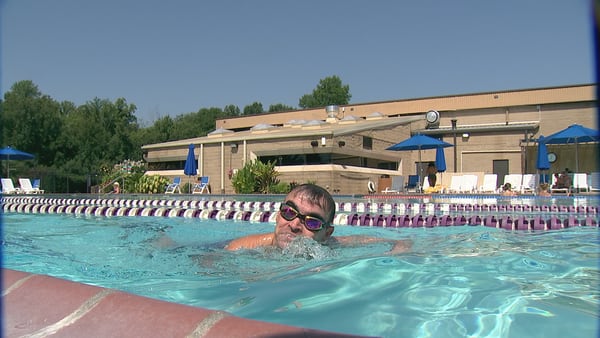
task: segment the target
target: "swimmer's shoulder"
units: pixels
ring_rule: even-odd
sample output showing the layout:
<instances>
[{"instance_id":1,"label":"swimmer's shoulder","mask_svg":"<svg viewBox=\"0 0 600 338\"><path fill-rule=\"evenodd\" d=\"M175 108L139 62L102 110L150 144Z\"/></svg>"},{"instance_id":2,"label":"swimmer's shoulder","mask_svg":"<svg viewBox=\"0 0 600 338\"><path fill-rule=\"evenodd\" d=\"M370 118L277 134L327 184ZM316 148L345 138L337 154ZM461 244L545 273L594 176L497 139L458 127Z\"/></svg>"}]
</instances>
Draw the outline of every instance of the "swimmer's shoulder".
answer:
<instances>
[{"instance_id":1,"label":"swimmer's shoulder","mask_svg":"<svg viewBox=\"0 0 600 338\"><path fill-rule=\"evenodd\" d=\"M263 247L272 245L274 233L266 233L264 234L258 234L250 235L242 237L235 239L228 243L225 247L226 250L232 251L244 249L254 249L259 247Z\"/></svg>"}]
</instances>

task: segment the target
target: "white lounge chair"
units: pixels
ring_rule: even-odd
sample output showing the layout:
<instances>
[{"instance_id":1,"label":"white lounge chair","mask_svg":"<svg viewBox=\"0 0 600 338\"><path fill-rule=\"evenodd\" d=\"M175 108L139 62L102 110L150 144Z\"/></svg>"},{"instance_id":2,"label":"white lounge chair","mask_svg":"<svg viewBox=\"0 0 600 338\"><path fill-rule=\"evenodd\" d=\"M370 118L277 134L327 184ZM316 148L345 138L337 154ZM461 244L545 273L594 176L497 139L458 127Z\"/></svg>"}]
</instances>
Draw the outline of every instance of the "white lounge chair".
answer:
<instances>
[{"instance_id":1,"label":"white lounge chair","mask_svg":"<svg viewBox=\"0 0 600 338\"><path fill-rule=\"evenodd\" d=\"M2 189L2 194L18 194L22 192L19 188L15 188L13 182L11 178L3 178L1 179Z\"/></svg>"},{"instance_id":2,"label":"white lounge chair","mask_svg":"<svg viewBox=\"0 0 600 338\"><path fill-rule=\"evenodd\" d=\"M504 177L504 181L503 186L508 183L510 183L512 192L513 191L522 191L522 187L523 175L521 174L508 174Z\"/></svg>"},{"instance_id":3,"label":"white lounge chair","mask_svg":"<svg viewBox=\"0 0 600 338\"><path fill-rule=\"evenodd\" d=\"M393 176L392 179L391 187L385 187L381 192L385 194L395 193L399 193L404 190L404 176Z\"/></svg>"},{"instance_id":4,"label":"white lounge chair","mask_svg":"<svg viewBox=\"0 0 600 338\"><path fill-rule=\"evenodd\" d=\"M181 181L181 178L179 177L175 177L173 181L174 182L170 184L166 187L165 194L172 194L176 192L181 193L180 185Z\"/></svg>"},{"instance_id":5,"label":"white lounge chair","mask_svg":"<svg viewBox=\"0 0 600 338\"><path fill-rule=\"evenodd\" d=\"M592 172L588 177L589 182L588 183L589 190L593 192L600 191L600 172Z\"/></svg>"},{"instance_id":6,"label":"white lounge chair","mask_svg":"<svg viewBox=\"0 0 600 338\"><path fill-rule=\"evenodd\" d=\"M195 184L192 191L192 194L202 194L205 192L210 193L208 185L209 183L209 177L207 176L203 176L200 178L200 182Z\"/></svg>"},{"instance_id":7,"label":"white lounge chair","mask_svg":"<svg viewBox=\"0 0 600 338\"><path fill-rule=\"evenodd\" d=\"M497 174L484 174L482 187L481 185L478 192L483 193L492 193L497 192L498 189L497 184Z\"/></svg>"},{"instance_id":8,"label":"white lounge chair","mask_svg":"<svg viewBox=\"0 0 600 338\"><path fill-rule=\"evenodd\" d=\"M524 174L522 178L522 183L520 189L521 193L525 193L526 192L531 193L535 192L537 188L536 179L537 175L533 174Z\"/></svg>"},{"instance_id":9,"label":"white lounge chair","mask_svg":"<svg viewBox=\"0 0 600 338\"><path fill-rule=\"evenodd\" d=\"M461 193L472 193L477 190L478 180L478 175L466 174L462 176L462 180L460 188Z\"/></svg>"},{"instance_id":10,"label":"white lounge chair","mask_svg":"<svg viewBox=\"0 0 600 338\"><path fill-rule=\"evenodd\" d=\"M451 193L460 193L462 188L463 182L463 175L455 175L451 177L451 181L450 186L448 189L448 192Z\"/></svg>"},{"instance_id":11,"label":"white lounge chair","mask_svg":"<svg viewBox=\"0 0 600 338\"><path fill-rule=\"evenodd\" d=\"M19 178L19 184L22 192L26 194L36 194L40 193L40 190L38 189L34 189L31 183L30 179L26 178Z\"/></svg>"},{"instance_id":12,"label":"white lounge chair","mask_svg":"<svg viewBox=\"0 0 600 338\"><path fill-rule=\"evenodd\" d=\"M586 173L574 173L573 176L573 188L577 190L578 192L583 191L590 191L588 183L588 178Z\"/></svg>"}]
</instances>

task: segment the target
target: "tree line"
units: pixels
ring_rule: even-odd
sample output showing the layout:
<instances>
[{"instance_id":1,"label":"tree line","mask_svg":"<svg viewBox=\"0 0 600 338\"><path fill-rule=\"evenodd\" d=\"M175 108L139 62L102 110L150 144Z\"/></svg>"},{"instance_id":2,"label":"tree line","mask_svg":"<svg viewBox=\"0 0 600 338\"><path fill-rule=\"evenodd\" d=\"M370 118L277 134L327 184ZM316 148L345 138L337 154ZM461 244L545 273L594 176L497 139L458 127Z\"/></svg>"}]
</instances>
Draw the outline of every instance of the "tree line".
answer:
<instances>
[{"instance_id":1,"label":"tree line","mask_svg":"<svg viewBox=\"0 0 600 338\"><path fill-rule=\"evenodd\" d=\"M88 192L91 185L101 182L115 171L115 165L124 161L142 161L141 145L205 136L215 128L215 121L219 119L272 112L296 110L296 108L280 104L271 104L266 112L260 102L255 102L241 109L234 105L228 105L223 108L201 108L196 112L185 113L172 117L167 115L156 120L148 127L141 127L135 115L137 107L122 97L112 101L96 97L79 106L67 101L59 102L39 90L37 85L27 79L14 84L0 102L0 139L3 147L7 146L36 155L32 161L11 161L9 177L14 179L19 177L42 178L43 189L56 193L77 192ZM299 107L304 110L333 104L342 105L349 103L351 96L348 85L343 85L341 79L335 75L322 79L312 93L303 95L299 100ZM7 164L3 163L1 176L5 178Z\"/></svg>"}]
</instances>

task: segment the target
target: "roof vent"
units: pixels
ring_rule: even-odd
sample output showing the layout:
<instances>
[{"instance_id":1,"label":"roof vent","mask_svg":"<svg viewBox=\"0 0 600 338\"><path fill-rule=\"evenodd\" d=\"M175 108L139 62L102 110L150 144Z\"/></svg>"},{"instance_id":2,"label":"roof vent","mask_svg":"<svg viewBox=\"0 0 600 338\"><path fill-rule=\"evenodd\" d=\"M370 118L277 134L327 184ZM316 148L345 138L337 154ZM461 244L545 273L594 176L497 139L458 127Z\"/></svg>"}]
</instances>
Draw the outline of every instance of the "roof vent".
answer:
<instances>
[{"instance_id":1,"label":"roof vent","mask_svg":"<svg viewBox=\"0 0 600 338\"><path fill-rule=\"evenodd\" d=\"M339 106L337 105L327 105L325 109L327 114L327 118L336 118L339 112Z\"/></svg>"}]
</instances>

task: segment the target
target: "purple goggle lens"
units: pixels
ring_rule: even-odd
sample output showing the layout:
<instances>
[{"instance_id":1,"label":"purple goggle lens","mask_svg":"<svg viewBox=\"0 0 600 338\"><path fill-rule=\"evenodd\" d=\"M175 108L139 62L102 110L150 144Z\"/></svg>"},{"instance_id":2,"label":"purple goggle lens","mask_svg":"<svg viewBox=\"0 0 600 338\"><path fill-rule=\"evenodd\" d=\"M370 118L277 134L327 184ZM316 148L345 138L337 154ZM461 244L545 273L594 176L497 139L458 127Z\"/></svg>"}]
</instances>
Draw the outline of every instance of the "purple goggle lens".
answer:
<instances>
[{"instance_id":1,"label":"purple goggle lens","mask_svg":"<svg viewBox=\"0 0 600 338\"><path fill-rule=\"evenodd\" d=\"M280 214L285 220L290 221L294 220L295 218L299 218L307 229L312 231L316 231L321 230L325 223L324 221L316 217L312 216L304 215L299 212L292 206L286 203L281 205L280 210Z\"/></svg>"}]
</instances>

